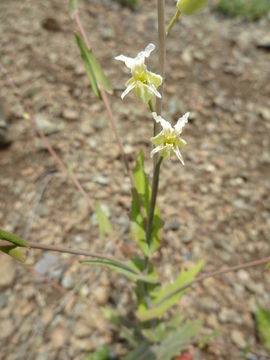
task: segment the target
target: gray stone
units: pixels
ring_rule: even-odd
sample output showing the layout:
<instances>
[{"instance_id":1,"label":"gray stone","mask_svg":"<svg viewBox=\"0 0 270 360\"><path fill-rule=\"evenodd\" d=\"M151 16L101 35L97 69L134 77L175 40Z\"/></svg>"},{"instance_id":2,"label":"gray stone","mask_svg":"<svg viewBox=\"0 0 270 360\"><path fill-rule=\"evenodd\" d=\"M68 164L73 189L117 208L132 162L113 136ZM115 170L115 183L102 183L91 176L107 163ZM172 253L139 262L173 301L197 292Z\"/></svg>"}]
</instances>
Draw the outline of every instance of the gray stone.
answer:
<instances>
[{"instance_id":1,"label":"gray stone","mask_svg":"<svg viewBox=\"0 0 270 360\"><path fill-rule=\"evenodd\" d=\"M270 121L270 109L268 108L260 108L259 111L258 110L260 116L265 120Z\"/></svg>"},{"instance_id":2,"label":"gray stone","mask_svg":"<svg viewBox=\"0 0 270 360\"><path fill-rule=\"evenodd\" d=\"M247 205L242 199L237 199L233 201L233 205L238 209L243 210L247 209L248 206Z\"/></svg>"},{"instance_id":3,"label":"gray stone","mask_svg":"<svg viewBox=\"0 0 270 360\"><path fill-rule=\"evenodd\" d=\"M176 231L180 228L180 222L176 220L175 220L173 221L172 221L165 225L165 230L169 230Z\"/></svg>"},{"instance_id":4,"label":"gray stone","mask_svg":"<svg viewBox=\"0 0 270 360\"><path fill-rule=\"evenodd\" d=\"M181 238L181 242L185 243L186 244L190 243L191 242L193 238L193 234L189 231L186 231Z\"/></svg>"},{"instance_id":5,"label":"gray stone","mask_svg":"<svg viewBox=\"0 0 270 360\"><path fill-rule=\"evenodd\" d=\"M43 274L47 274L51 268L57 264L58 264L59 260L59 257L48 252L44 253L42 258L35 264L34 269L39 272Z\"/></svg>"},{"instance_id":6,"label":"gray stone","mask_svg":"<svg viewBox=\"0 0 270 360\"><path fill-rule=\"evenodd\" d=\"M115 35L113 30L107 27L103 27L102 29L101 27L101 36L103 40L107 41L113 39Z\"/></svg>"},{"instance_id":7,"label":"gray stone","mask_svg":"<svg viewBox=\"0 0 270 360\"><path fill-rule=\"evenodd\" d=\"M91 331L89 327L85 322L79 321L77 321L74 330L74 334L77 338L81 338L88 337L90 335Z\"/></svg>"},{"instance_id":8,"label":"gray stone","mask_svg":"<svg viewBox=\"0 0 270 360\"><path fill-rule=\"evenodd\" d=\"M69 120L77 120L79 117L79 115L77 111L73 109L67 108L63 110L62 115L64 119Z\"/></svg>"},{"instance_id":9,"label":"gray stone","mask_svg":"<svg viewBox=\"0 0 270 360\"><path fill-rule=\"evenodd\" d=\"M54 328L51 334L51 339L52 343L55 348L60 349L64 346L68 338L68 332L66 328L62 326L56 326L58 327Z\"/></svg>"},{"instance_id":10,"label":"gray stone","mask_svg":"<svg viewBox=\"0 0 270 360\"><path fill-rule=\"evenodd\" d=\"M64 275L64 277L63 277L61 282L62 286L66 289L72 289L74 286L74 280L71 276L67 274L68 275Z\"/></svg>"},{"instance_id":11,"label":"gray stone","mask_svg":"<svg viewBox=\"0 0 270 360\"><path fill-rule=\"evenodd\" d=\"M215 311L219 310L219 305L212 297L206 296L207 297L202 297L200 300L200 305L204 310L211 311Z\"/></svg>"},{"instance_id":12,"label":"gray stone","mask_svg":"<svg viewBox=\"0 0 270 360\"><path fill-rule=\"evenodd\" d=\"M235 310L226 308L222 308L219 314L218 315L219 321L222 323L234 323L241 324L242 322L239 316Z\"/></svg>"},{"instance_id":13,"label":"gray stone","mask_svg":"<svg viewBox=\"0 0 270 360\"><path fill-rule=\"evenodd\" d=\"M245 287L246 286L251 292L261 295L263 295L265 290L264 291L264 287L262 283L257 283L250 280L246 283Z\"/></svg>"},{"instance_id":14,"label":"gray stone","mask_svg":"<svg viewBox=\"0 0 270 360\"><path fill-rule=\"evenodd\" d=\"M97 174L93 177L93 181L99 184L104 186L108 185L109 181L107 177L106 177L101 174Z\"/></svg>"},{"instance_id":15,"label":"gray stone","mask_svg":"<svg viewBox=\"0 0 270 360\"><path fill-rule=\"evenodd\" d=\"M64 129L64 123L58 120L54 122L50 121L45 113L40 113L36 115L36 120L38 127L42 130L45 135L50 135L58 132Z\"/></svg>"},{"instance_id":16,"label":"gray stone","mask_svg":"<svg viewBox=\"0 0 270 360\"><path fill-rule=\"evenodd\" d=\"M1 319L0 324L0 340L4 340L5 339L11 335L15 329L14 328L13 323L11 319Z\"/></svg>"},{"instance_id":17,"label":"gray stone","mask_svg":"<svg viewBox=\"0 0 270 360\"><path fill-rule=\"evenodd\" d=\"M232 330L231 334L231 338L234 344L240 348L242 349L243 348L247 345L246 341L245 341L243 333L238 330Z\"/></svg>"},{"instance_id":18,"label":"gray stone","mask_svg":"<svg viewBox=\"0 0 270 360\"><path fill-rule=\"evenodd\" d=\"M108 288L101 286L99 286L94 289L94 297L98 305L105 305L107 302L109 297L109 293Z\"/></svg>"},{"instance_id":19,"label":"gray stone","mask_svg":"<svg viewBox=\"0 0 270 360\"><path fill-rule=\"evenodd\" d=\"M80 128L83 134L86 135L90 135L94 132L93 131L92 125L91 125L89 120L87 120L83 121L80 125Z\"/></svg>"},{"instance_id":20,"label":"gray stone","mask_svg":"<svg viewBox=\"0 0 270 360\"><path fill-rule=\"evenodd\" d=\"M270 51L270 35L268 34L262 37L259 37L259 38L256 44L257 47L264 50Z\"/></svg>"},{"instance_id":21,"label":"gray stone","mask_svg":"<svg viewBox=\"0 0 270 360\"><path fill-rule=\"evenodd\" d=\"M5 293L0 293L0 309L5 307L7 303L7 298Z\"/></svg>"}]
</instances>

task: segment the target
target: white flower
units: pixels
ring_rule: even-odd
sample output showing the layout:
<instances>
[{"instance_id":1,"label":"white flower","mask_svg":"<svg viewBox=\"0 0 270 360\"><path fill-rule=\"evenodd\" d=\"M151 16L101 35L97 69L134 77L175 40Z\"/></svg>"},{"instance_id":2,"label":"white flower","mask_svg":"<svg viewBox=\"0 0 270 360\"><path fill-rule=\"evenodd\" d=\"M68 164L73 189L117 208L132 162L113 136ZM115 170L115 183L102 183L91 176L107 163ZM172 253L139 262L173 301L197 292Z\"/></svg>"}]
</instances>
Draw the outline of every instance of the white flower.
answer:
<instances>
[{"instance_id":1,"label":"white flower","mask_svg":"<svg viewBox=\"0 0 270 360\"><path fill-rule=\"evenodd\" d=\"M151 156L160 151L160 155L164 158L170 158L174 152L178 158L184 166L184 161L180 152L179 148L186 144L186 141L180 137L183 128L188 121L188 118L190 113L188 112L177 121L176 125L173 128L170 123L154 112L153 111L152 115L155 121L161 125L162 129L160 133L151 139L152 142L155 146L151 153Z\"/></svg>"},{"instance_id":2,"label":"white flower","mask_svg":"<svg viewBox=\"0 0 270 360\"><path fill-rule=\"evenodd\" d=\"M161 96L157 89L162 83L162 77L159 75L154 73L147 70L145 63L145 58L148 58L151 53L155 48L155 45L150 43L147 47L134 58L127 57L123 55L120 55L115 58L116 60L123 61L127 67L131 70L132 77L126 82L126 89L121 96L122 100L131 90L134 90L138 98L147 104L151 100L153 96L161 97Z\"/></svg>"}]
</instances>

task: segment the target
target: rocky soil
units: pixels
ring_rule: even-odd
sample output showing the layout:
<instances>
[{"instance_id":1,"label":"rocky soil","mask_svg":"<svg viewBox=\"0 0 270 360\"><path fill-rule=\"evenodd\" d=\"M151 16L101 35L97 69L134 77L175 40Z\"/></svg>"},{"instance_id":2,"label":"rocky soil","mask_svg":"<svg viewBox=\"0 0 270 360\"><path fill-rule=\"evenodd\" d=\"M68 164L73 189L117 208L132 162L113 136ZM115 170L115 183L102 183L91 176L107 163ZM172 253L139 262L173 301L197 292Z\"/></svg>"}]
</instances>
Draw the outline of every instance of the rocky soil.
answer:
<instances>
[{"instance_id":1,"label":"rocky soil","mask_svg":"<svg viewBox=\"0 0 270 360\"><path fill-rule=\"evenodd\" d=\"M270 84L269 68L270 54L266 47L257 47L269 34L269 18L254 23L222 18L208 10L200 16L185 17L173 28L168 42L167 73L163 115L175 122L185 111L191 111L191 121L185 128L183 136L188 144L183 150L185 168L175 159L165 164L161 173L159 206L166 222L163 233L163 243L156 260L163 281L173 279L184 263L188 267L204 257L206 272L270 255L269 218L269 140L270 112L269 108ZM0 95L5 111L0 120L3 129L6 120L11 145L0 149L0 227L18 234L26 239L51 244L63 244L122 257L123 243L133 245L129 235L130 186L102 103L96 101L90 89L73 35L73 29L65 1L2 0L0 11L0 63L9 73L56 151L84 186L92 202L96 200L104 206L118 232L114 238L99 237L95 216L69 178L63 175L41 141L31 123L23 118L24 111L2 71L0 81ZM131 285L124 279L112 273L81 265L76 257L31 250L24 265L16 264L6 256L0 255L0 358L5 360L22 359L83 359L87 353L103 343L114 343L113 351L121 353L122 347L114 342L113 333L101 314L101 306L116 306L125 315L132 305ZM150 145L152 122L149 113L131 94L122 103L119 93L128 77L122 65L112 59L119 54L134 56L150 42L157 43L155 0L143 0L135 13L114 2L93 0L80 3L82 20L96 53L116 89L115 95L110 99L131 167L141 147L145 152L147 172L151 172ZM220 328L222 335L211 341L204 351L191 347L194 359L244 359L243 348L249 345L253 353L249 355L249 360L264 359L257 354L267 354L253 321L258 306L270 307L270 275L261 266L206 281L185 295L178 307L188 316L205 320L204 333ZM168 1L167 20L174 14L174 1ZM157 70L156 51L149 61L149 68Z\"/></svg>"}]
</instances>

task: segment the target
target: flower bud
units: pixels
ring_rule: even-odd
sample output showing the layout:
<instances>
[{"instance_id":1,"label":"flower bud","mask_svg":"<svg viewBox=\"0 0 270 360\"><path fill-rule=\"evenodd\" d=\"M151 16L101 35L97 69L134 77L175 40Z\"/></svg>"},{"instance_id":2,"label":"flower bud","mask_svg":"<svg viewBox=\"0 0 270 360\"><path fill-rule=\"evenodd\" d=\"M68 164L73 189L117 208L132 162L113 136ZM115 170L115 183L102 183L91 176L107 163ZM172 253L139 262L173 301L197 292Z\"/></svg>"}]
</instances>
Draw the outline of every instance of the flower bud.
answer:
<instances>
[{"instance_id":1,"label":"flower bud","mask_svg":"<svg viewBox=\"0 0 270 360\"><path fill-rule=\"evenodd\" d=\"M177 7L180 12L187 15L191 15L199 12L204 9L204 8L207 4L208 0L178 0L177 3Z\"/></svg>"}]
</instances>

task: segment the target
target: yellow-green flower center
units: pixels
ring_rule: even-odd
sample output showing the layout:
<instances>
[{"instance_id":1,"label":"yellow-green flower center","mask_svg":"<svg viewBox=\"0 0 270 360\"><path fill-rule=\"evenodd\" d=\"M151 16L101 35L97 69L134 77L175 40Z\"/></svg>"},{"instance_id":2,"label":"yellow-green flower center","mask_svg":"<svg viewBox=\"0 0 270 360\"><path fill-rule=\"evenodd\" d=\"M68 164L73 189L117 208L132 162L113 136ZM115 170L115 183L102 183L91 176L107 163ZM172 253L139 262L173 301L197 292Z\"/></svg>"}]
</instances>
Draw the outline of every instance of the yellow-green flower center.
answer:
<instances>
[{"instance_id":1,"label":"yellow-green flower center","mask_svg":"<svg viewBox=\"0 0 270 360\"><path fill-rule=\"evenodd\" d=\"M179 137L177 133L176 134L174 130L173 132L165 133L164 136L163 144L165 145L169 144L175 146L176 146L177 141Z\"/></svg>"},{"instance_id":2,"label":"yellow-green flower center","mask_svg":"<svg viewBox=\"0 0 270 360\"><path fill-rule=\"evenodd\" d=\"M142 64L135 67L134 68L132 72L133 76L135 80L141 82L145 84L148 83L147 74L147 70L145 65L143 64Z\"/></svg>"}]
</instances>

